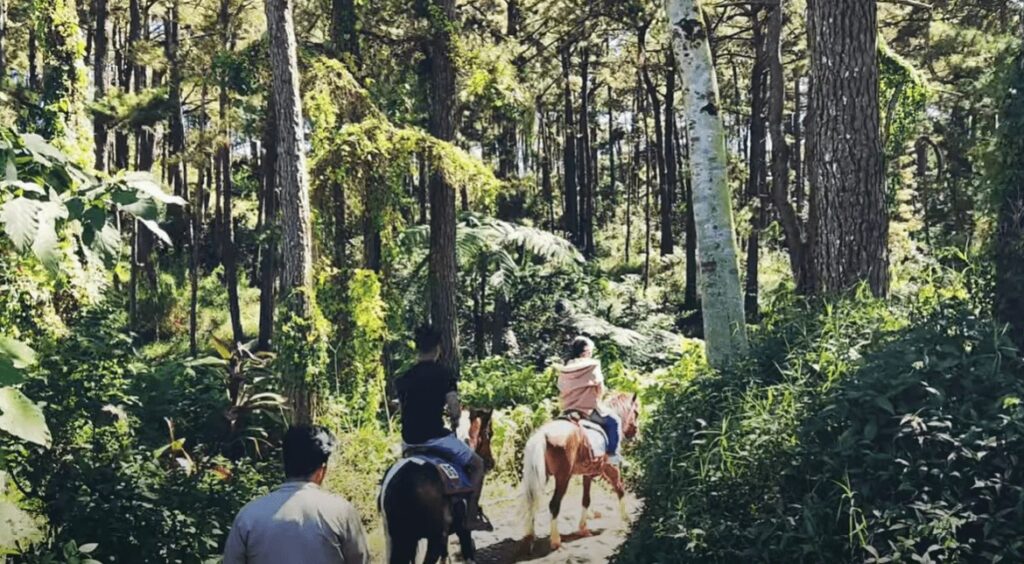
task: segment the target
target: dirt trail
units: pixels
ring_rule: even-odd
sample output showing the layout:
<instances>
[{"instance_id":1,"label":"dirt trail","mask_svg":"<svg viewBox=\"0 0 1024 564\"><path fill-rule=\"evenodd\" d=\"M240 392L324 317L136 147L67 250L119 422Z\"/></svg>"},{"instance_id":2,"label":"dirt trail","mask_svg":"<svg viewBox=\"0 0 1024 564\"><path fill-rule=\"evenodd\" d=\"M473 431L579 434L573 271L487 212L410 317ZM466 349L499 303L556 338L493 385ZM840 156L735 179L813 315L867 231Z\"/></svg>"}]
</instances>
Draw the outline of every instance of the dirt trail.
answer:
<instances>
[{"instance_id":1,"label":"dirt trail","mask_svg":"<svg viewBox=\"0 0 1024 564\"><path fill-rule=\"evenodd\" d=\"M495 531L474 534L478 551L476 564L508 564L518 562L545 563L606 563L624 541L628 533L628 525L622 522L619 516L617 497L602 482L595 482L592 492L591 510L595 515L587 522L592 536L582 538L577 532L581 508L582 486L578 476L573 482L564 500L558 522L563 544L558 551L550 552L549 545L550 515L547 509L547 503L553 490L553 483L549 481L542 508L536 519L537 538L531 547L525 547L521 539L523 529L518 491L511 488L492 488L490 496L486 490L482 505L495 527ZM641 504L634 496L627 494L627 508L631 521L639 512ZM460 562L458 545L453 536L450 551L454 561Z\"/></svg>"}]
</instances>

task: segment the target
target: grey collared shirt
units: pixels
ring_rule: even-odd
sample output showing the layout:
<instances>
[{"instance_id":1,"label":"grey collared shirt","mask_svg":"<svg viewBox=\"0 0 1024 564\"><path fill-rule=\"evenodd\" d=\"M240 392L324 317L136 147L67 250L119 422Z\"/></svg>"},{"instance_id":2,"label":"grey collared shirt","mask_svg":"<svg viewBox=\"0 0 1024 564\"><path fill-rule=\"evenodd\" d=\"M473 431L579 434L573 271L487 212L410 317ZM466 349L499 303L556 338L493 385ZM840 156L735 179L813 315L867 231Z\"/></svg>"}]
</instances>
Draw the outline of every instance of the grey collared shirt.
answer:
<instances>
[{"instance_id":1,"label":"grey collared shirt","mask_svg":"<svg viewBox=\"0 0 1024 564\"><path fill-rule=\"evenodd\" d=\"M365 532L356 509L345 498L326 492L312 482L287 482L268 494L245 505L235 519L225 546L223 564L364 564L370 561Z\"/></svg>"}]
</instances>

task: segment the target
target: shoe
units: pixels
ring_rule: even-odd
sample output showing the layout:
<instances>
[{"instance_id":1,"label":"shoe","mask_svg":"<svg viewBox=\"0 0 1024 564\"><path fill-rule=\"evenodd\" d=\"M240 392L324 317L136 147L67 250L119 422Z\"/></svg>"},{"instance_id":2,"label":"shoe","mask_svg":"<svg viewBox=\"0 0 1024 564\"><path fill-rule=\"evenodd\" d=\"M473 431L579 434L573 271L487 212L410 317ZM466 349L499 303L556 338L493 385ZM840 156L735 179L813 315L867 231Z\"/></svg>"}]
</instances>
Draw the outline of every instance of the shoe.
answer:
<instances>
[{"instance_id":1,"label":"shoe","mask_svg":"<svg viewBox=\"0 0 1024 564\"><path fill-rule=\"evenodd\" d=\"M467 531L475 532L479 531L490 532L494 530L494 527L483 513L482 509L478 511L477 519L469 519L466 524Z\"/></svg>"}]
</instances>

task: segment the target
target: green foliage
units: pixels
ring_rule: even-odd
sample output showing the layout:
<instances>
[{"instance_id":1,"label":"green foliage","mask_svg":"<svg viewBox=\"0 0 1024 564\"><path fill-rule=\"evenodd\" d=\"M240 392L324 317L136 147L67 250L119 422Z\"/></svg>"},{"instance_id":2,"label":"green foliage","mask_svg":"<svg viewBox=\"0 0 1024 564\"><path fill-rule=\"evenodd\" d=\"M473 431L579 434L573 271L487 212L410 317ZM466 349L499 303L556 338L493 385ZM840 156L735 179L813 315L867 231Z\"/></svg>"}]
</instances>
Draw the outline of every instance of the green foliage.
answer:
<instances>
[{"instance_id":1,"label":"green foliage","mask_svg":"<svg viewBox=\"0 0 1024 564\"><path fill-rule=\"evenodd\" d=\"M74 150L77 139L81 133L77 131L86 94L87 78L82 62L85 55L85 42L80 30L75 0L55 0L51 2L39 3L38 36L44 38L42 120L39 133L46 137L55 139L67 149Z\"/></svg>"},{"instance_id":2,"label":"green foliage","mask_svg":"<svg viewBox=\"0 0 1024 564\"><path fill-rule=\"evenodd\" d=\"M31 252L52 272L60 270L64 258L61 238L67 238L87 259L95 255L109 264L120 256L119 211L134 218L168 244L170 239L157 223L163 208L168 205L185 205L184 199L164 193L150 175L143 173L123 173L110 181L99 181L74 164L61 152L34 134L21 135L10 129L0 128L0 168L6 172L0 186L0 219L4 224L5 233L18 251Z\"/></svg>"},{"instance_id":3,"label":"green foliage","mask_svg":"<svg viewBox=\"0 0 1024 564\"><path fill-rule=\"evenodd\" d=\"M460 394L464 403L469 406L481 408L497 408L514 407L523 405L532 407L542 404L546 399L557 398L557 370L550 368L538 373L534 368L519 366L502 357L491 357L477 362L468 363L461 368Z\"/></svg>"},{"instance_id":4,"label":"green foliage","mask_svg":"<svg viewBox=\"0 0 1024 564\"><path fill-rule=\"evenodd\" d=\"M339 343L341 350L335 370L339 380L334 391L335 403L344 405L346 413L338 414L345 427L352 429L365 427L377 421L385 399L385 375L382 363L383 348L387 338L386 314L387 308L382 298L380 281L377 274L370 270L356 269L347 285L347 298L344 303L346 323L349 327L343 341Z\"/></svg>"},{"instance_id":5,"label":"green foliage","mask_svg":"<svg viewBox=\"0 0 1024 564\"><path fill-rule=\"evenodd\" d=\"M769 313L750 360L728 373L717 373L684 358L669 383L659 388L660 407L647 426L637 453L642 464L637 483L648 504L637 531L620 555L622 562L685 561L905 561L926 559L954 561L1019 560L1024 484L1013 470L1015 453L1024 445L1024 415L1016 398L1021 398L1020 359L993 324L980 316L964 298L961 282L946 279L941 286L922 286L916 296L888 304L862 296L826 306L820 315L797 308Z\"/></svg>"},{"instance_id":6,"label":"green foliage","mask_svg":"<svg viewBox=\"0 0 1024 564\"><path fill-rule=\"evenodd\" d=\"M305 401L309 404L304 406L289 405L294 417L296 408L308 410L314 416L325 408L320 402L328 388L327 372L329 364L327 341L329 334L329 326L317 304L313 289L297 289L291 295L284 298L279 305L276 319L277 325L275 333L277 358L275 365L281 375L283 387L291 401Z\"/></svg>"}]
</instances>

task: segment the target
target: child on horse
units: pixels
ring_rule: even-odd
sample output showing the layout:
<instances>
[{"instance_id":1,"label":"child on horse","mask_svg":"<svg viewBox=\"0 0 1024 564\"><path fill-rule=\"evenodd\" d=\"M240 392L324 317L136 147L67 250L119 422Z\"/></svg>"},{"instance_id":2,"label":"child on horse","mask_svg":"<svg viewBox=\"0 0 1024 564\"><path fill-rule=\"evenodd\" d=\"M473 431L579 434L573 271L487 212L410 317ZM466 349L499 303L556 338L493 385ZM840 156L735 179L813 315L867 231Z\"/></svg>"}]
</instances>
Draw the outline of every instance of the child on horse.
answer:
<instances>
[{"instance_id":1,"label":"child on horse","mask_svg":"<svg viewBox=\"0 0 1024 564\"><path fill-rule=\"evenodd\" d=\"M444 425L443 416L446 410L454 430L458 427L461 411L456 378L451 370L437 361L440 355L441 334L431 326L424 326L416 330L415 339L418 361L411 369L394 382L401 407L403 450L429 450L464 468L474 490L468 500L467 527L469 531L494 530L478 508L486 470L483 459Z\"/></svg>"},{"instance_id":2,"label":"child on horse","mask_svg":"<svg viewBox=\"0 0 1024 564\"><path fill-rule=\"evenodd\" d=\"M619 440L619 423L614 417L601 414L599 407L605 388L600 363L597 359L593 358L594 344L588 337L580 336L574 339L571 346L572 359L559 369L558 387L560 394L561 406L563 413L577 412L582 416L602 426L608 438L607 452L610 463L617 465L621 462L617 452Z\"/></svg>"}]
</instances>

